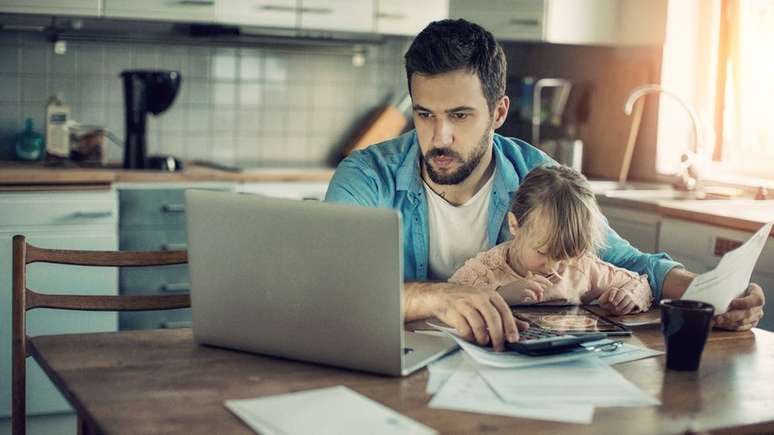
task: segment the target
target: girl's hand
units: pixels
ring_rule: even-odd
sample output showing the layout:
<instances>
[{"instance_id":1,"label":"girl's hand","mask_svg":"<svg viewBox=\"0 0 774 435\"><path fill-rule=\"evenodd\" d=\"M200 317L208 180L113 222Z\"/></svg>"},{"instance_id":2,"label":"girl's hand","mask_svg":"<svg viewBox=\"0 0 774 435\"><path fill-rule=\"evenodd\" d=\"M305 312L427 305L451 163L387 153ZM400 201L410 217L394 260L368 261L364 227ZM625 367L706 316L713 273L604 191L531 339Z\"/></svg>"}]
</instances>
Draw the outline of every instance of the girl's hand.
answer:
<instances>
[{"instance_id":1,"label":"girl's hand","mask_svg":"<svg viewBox=\"0 0 774 435\"><path fill-rule=\"evenodd\" d=\"M510 283L500 286L496 291L510 304L535 303L542 301L545 290L553 284L546 278L540 275L536 275L529 272L527 277L517 277Z\"/></svg>"},{"instance_id":2,"label":"girl's hand","mask_svg":"<svg viewBox=\"0 0 774 435\"><path fill-rule=\"evenodd\" d=\"M614 288L603 291L599 298L599 302L601 307L613 315L623 315L631 313L637 309L636 305L628 293L620 289Z\"/></svg>"}]
</instances>

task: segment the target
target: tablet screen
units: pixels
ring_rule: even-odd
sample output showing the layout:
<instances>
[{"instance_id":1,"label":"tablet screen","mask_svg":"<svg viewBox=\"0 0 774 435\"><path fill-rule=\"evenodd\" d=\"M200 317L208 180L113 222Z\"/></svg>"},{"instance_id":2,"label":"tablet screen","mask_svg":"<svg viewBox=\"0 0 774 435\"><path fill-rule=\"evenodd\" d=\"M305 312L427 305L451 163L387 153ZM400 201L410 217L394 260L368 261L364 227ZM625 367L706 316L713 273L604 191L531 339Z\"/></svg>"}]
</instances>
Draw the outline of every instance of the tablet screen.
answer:
<instances>
[{"instance_id":1,"label":"tablet screen","mask_svg":"<svg viewBox=\"0 0 774 435\"><path fill-rule=\"evenodd\" d=\"M554 307L542 306L538 307L532 306L515 306L511 308L514 315L540 327L565 334L581 335L585 333L593 333L604 332L610 335L631 335L631 330L604 317L578 306L568 306Z\"/></svg>"}]
</instances>

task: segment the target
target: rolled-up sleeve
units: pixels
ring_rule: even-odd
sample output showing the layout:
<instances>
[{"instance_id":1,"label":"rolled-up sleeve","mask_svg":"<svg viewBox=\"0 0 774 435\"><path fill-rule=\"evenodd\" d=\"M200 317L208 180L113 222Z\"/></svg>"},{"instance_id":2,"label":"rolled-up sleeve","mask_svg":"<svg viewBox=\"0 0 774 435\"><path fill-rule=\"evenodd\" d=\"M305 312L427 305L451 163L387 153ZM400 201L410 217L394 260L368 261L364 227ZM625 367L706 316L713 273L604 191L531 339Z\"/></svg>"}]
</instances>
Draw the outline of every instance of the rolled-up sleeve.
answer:
<instances>
[{"instance_id":1,"label":"rolled-up sleeve","mask_svg":"<svg viewBox=\"0 0 774 435\"><path fill-rule=\"evenodd\" d=\"M663 252L651 254L644 253L634 247L627 241L623 239L605 223L605 229L607 232L607 245L599 252L599 257L608 262L618 266L640 274L646 274L656 302L660 301L662 296L662 287L664 279L668 272L675 267L683 267L682 264L672 260L670 256Z\"/></svg>"},{"instance_id":2,"label":"rolled-up sleeve","mask_svg":"<svg viewBox=\"0 0 774 435\"><path fill-rule=\"evenodd\" d=\"M372 174L368 174L368 170L351 159L345 159L339 165L328 187L325 198L326 202L342 203L356 205L375 207L379 205L378 194L378 187L375 178Z\"/></svg>"}]
</instances>

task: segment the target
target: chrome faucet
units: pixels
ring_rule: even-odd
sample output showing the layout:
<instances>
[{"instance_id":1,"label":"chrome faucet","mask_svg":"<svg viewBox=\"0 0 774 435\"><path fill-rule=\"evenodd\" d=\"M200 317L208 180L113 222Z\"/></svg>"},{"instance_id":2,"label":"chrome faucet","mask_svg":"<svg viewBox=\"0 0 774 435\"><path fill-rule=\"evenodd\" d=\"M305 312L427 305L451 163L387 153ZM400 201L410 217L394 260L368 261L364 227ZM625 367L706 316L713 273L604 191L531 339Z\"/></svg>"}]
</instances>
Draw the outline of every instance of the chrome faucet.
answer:
<instances>
[{"instance_id":1,"label":"chrome faucet","mask_svg":"<svg viewBox=\"0 0 774 435\"><path fill-rule=\"evenodd\" d=\"M697 168L698 160L703 152L703 142L701 133L700 122L697 114L684 100L674 93L665 89L657 84L647 84L634 88L631 92L625 104L624 110L627 115L631 115L635 102L641 97L650 93L658 93L668 95L676 101L687 111L692 123L694 135L694 146L692 152L685 152L681 157L681 168L678 175L680 179L674 186L679 190L693 190L697 189L699 181L699 172Z\"/></svg>"}]
</instances>

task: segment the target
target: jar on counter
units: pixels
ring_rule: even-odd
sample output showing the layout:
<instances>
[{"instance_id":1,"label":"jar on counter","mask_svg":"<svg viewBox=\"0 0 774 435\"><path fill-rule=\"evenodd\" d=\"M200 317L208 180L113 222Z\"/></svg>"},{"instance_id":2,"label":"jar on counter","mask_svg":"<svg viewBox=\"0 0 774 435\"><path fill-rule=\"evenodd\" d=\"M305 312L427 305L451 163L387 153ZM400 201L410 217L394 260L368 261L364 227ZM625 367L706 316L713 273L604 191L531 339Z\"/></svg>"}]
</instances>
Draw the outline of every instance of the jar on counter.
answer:
<instances>
[{"instance_id":1,"label":"jar on counter","mask_svg":"<svg viewBox=\"0 0 774 435\"><path fill-rule=\"evenodd\" d=\"M20 160L33 161L40 160L45 149L45 143L42 135L34 130L33 121L30 117L25 122L25 130L18 135L16 140L15 149L16 158Z\"/></svg>"}]
</instances>

